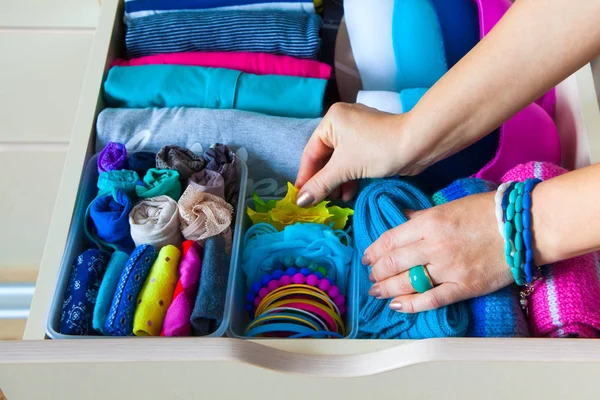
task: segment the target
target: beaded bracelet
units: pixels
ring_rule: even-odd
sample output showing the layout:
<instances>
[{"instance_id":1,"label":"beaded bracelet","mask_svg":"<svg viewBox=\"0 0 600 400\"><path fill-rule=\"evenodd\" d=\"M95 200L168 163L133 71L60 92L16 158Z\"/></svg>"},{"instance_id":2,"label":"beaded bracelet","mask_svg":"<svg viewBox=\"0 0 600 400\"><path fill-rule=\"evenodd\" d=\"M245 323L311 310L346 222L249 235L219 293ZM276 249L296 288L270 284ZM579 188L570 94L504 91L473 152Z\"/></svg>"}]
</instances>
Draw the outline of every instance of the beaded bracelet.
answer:
<instances>
[{"instance_id":1,"label":"beaded bracelet","mask_svg":"<svg viewBox=\"0 0 600 400\"><path fill-rule=\"evenodd\" d=\"M522 207L522 216L521 220L522 238L525 249L525 262L524 269L526 276L526 284L532 284L534 280L532 270L534 266L533 259L533 236L530 229L531 225L531 208L532 204L531 193L533 189L541 180L536 178L534 179L528 179L525 181L524 190L521 203Z\"/></svg>"},{"instance_id":2,"label":"beaded bracelet","mask_svg":"<svg viewBox=\"0 0 600 400\"><path fill-rule=\"evenodd\" d=\"M507 190L506 194L508 194L508 204L505 213L505 243L508 243L505 247L505 254L507 262L511 269L514 280L519 287L525 285L523 268L524 266L522 235L522 219L521 215L522 209L522 195L524 191L524 182L516 182L511 191ZM510 247L508 244L510 241Z\"/></svg>"},{"instance_id":3,"label":"beaded bracelet","mask_svg":"<svg viewBox=\"0 0 600 400\"><path fill-rule=\"evenodd\" d=\"M496 206L495 211L499 231L503 239L505 239L504 224L504 213L502 205L502 200L506 191L513 182L512 181L501 184L499 187L498 186L495 197L495 202Z\"/></svg>"}]
</instances>

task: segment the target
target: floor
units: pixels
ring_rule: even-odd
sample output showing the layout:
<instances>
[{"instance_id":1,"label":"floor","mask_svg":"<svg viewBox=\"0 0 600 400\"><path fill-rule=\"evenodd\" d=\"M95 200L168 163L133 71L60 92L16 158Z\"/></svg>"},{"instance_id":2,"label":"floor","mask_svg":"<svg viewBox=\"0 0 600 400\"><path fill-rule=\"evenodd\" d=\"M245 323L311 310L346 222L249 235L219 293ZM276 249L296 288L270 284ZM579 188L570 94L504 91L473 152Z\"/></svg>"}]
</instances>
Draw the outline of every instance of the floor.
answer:
<instances>
[{"instance_id":1,"label":"floor","mask_svg":"<svg viewBox=\"0 0 600 400\"><path fill-rule=\"evenodd\" d=\"M0 67L0 163L6 170L0 177L0 187L7 189L0 200L0 282L35 282L67 150L98 17L100 9L99 0L3 0L0 15L0 51L3 60ZM7 320L0 317L0 338L20 338L25 320Z\"/></svg>"}]
</instances>

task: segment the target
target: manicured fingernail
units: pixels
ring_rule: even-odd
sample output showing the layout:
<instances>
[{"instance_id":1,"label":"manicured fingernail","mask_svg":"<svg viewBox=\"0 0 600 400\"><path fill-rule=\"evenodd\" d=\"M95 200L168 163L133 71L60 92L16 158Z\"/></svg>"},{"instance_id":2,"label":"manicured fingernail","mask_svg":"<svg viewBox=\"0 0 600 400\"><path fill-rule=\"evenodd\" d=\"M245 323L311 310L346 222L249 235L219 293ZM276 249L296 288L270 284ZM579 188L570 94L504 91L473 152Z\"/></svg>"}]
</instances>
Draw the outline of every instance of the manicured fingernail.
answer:
<instances>
[{"instance_id":1,"label":"manicured fingernail","mask_svg":"<svg viewBox=\"0 0 600 400\"><path fill-rule=\"evenodd\" d=\"M370 296L378 298L381 296L381 290L379 286L378 285L374 285L368 292Z\"/></svg>"},{"instance_id":2,"label":"manicured fingernail","mask_svg":"<svg viewBox=\"0 0 600 400\"><path fill-rule=\"evenodd\" d=\"M375 281L376 283L376 281L372 273L373 272L370 272L368 278L370 281L374 283Z\"/></svg>"},{"instance_id":3,"label":"manicured fingernail","mask_svg":"<svg viewBox=\"0 0 600 400\"><path fill-rule=\"evenodd\" d=\"M370 266L371 265L371 261L368 255L366 254L364 254L362 258L361 263L366 266Z\"/></svg>"},{"instance_id":4,"label":"manicured fingernail","mask_svg":"<svg viewBox=\"0 0 600 400\"><path fill-rule=\"evenodd\" d=\"M389 306L391 310L398 311L399 311L402 309L402 305L401 302L397 301L392 301Z\"/></svg>"},{"instance_id":5,"label":"manicured fingernail","mask_svg":"<svg viewBox=\"0 0 600 400\"><path fill-rule=\"evenodd\" d=\"M312 204L315 200L314 196L307 192L304 192L299 195L297 199L297 206L302 207L306 207Z\"/></svg>"}]
</instances>

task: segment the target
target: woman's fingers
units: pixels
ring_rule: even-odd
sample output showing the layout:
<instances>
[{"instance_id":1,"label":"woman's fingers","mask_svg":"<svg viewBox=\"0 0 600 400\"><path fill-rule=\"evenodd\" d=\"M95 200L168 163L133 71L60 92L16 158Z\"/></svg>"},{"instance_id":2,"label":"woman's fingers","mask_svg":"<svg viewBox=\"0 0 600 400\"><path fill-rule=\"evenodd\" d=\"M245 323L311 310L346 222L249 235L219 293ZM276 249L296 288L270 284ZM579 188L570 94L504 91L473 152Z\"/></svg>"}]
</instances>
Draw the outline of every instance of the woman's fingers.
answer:
<instances>
[{"instance_id":1,"label":"woman's fingers","mask_svg":"<svg viewBox=\"0 0 600 400\"><path fill-rule=\"evenodd\" d=\"M416 242L390 251L378 258L376 262L372 264L369 279L373 282L380 282L406 272L411 268L418 265L424 265L429 261L426 256L426 245L424 240L420 240Z\"/></svg>"},{"instance_id":2,"label":"woman's fingers","mask_svg":"<svg viewBox=\"0 0 600 400\"><path fill-rule=\"evenodd\" d=\"M456 283L445 283L423 293L415 293L399 296L393 299L389 305L392 310L407 313L416 313L435 309L461 301L470 297L461 291Z\"/></svg>"},{"instance_id":3,"label":"woman's fingers","mask_svg":"<svg viewBox=\"0 0 600 400\"><path fill-rule=\"evenodd\" d=\"M321 132L325 129L324 125L328 123L323 119L309 140L303 152L297 177L295 184L296 187L300 188L316 174L321 168L327 164L334 150L332 145L323 140Z\"/></svg>"},{"instance_id":4,"label":"woman's fingers","mask_svg":"<svg viewBox=\"0 0 600 400\"><path fill-rule=\"evenodd\" d=\"M412 243L419 241L423 238L423 226L417 222L417 219L412 219L401 225L384 233L380 238L368 247L363 254L362 263L364 265L370 265L372 266L378 262L380 258L385 256L389 253L400 247L406 246Z\"/></svg>"}]
</instances>

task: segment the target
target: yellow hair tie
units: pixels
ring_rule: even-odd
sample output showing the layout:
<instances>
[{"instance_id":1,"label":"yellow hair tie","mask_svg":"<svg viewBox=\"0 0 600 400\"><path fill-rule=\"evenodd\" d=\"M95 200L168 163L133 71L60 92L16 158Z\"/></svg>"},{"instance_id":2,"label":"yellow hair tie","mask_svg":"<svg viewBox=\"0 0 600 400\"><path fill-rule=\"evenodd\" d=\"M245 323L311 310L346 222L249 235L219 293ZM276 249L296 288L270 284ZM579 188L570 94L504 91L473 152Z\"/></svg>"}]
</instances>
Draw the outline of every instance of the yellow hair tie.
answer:
<instances>
[{"instance_id":1,"label":"yellow hair tie","mask_svg":"<svg viewBox=\"0 0 600 400\"><path fill-rule=\"evenodd\" d=\"M331 305L331 309L336 311L339 315L339 310L333 301L327 294L319 289L309 285L299 284L291 284L293 285L284 286L276 289L263 298L259 304L255 312L255 318L264 312L265 305L287 295L294 294L303 294L312 296L318 298L326 303L327 306Z\"/></svg>"}]
</instances>

